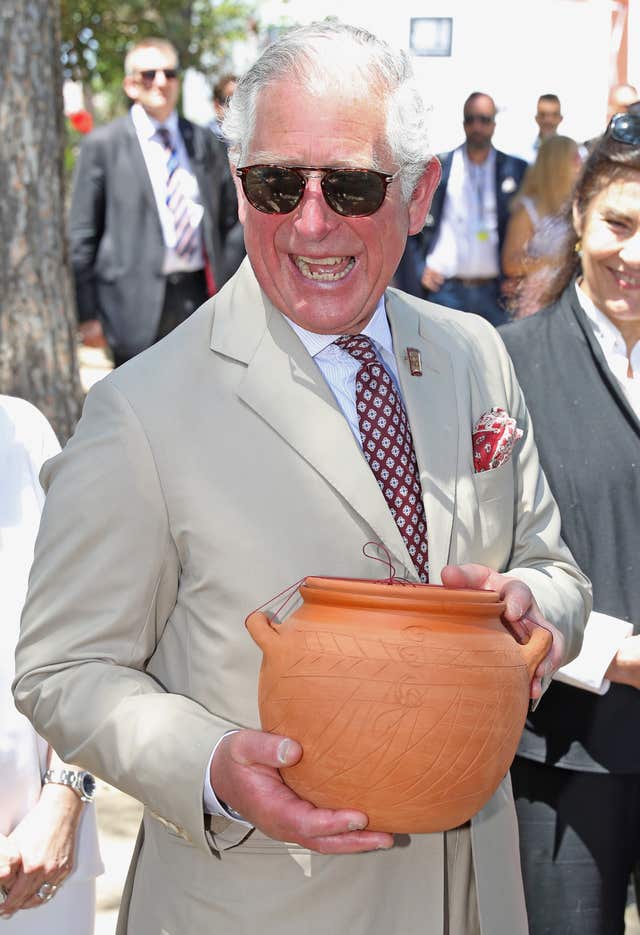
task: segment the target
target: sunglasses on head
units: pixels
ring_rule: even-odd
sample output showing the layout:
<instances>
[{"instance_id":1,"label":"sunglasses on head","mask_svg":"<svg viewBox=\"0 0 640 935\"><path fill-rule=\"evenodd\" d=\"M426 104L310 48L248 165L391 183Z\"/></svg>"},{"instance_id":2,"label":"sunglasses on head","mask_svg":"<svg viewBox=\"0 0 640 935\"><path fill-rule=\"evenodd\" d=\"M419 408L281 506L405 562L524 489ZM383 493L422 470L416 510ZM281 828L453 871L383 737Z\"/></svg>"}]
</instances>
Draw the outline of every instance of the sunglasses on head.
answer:
<instances>
[{"instance_id":1,"label":"sunglasses on head","mask_svg":"<svg viewBox=\"0 0 640 935\"><path fill-rule=\"evenodd\" d=\"M157 73L163 73L166 80L176 79L178 76L178 68L160 68L158 69L148 69L137 72L143 81L143 82L151 84L155 80Z\"/></svg>"},{"instance_id":2,"label":"sunglasses on head","mask_svg":"<svg viewBox=\"0 0 640 935\"><path fill-rule=\"evenodd\" d=\"M618 113L613 116L610 121L605 135L619 142L636 146L640 145L640 114L624 113Z\"/></svg>"},{"instance_id":3,"label":"sunglasses on head","mask_svg":"<svg viewBox=\"0 0 640 935\"><path fill-rule=\"evenodd\" d=\"M375 213L384 202L388 185L400 173L387 174L370 169L285 166L259 164L238 168L236 172L241 181L246 198L255 209L267 214L287 214L294 210L301 201L310 174L321 177L321 188L325 201L334 212L345 217L363 217Z\"/></svg>"},{"instance_id":4,"label":"sunglasses on head","mask_svg":"<svg viewBox=\"0 0 640 935\"><path fill-rule=\"evenodd\" d=\"M479 122L484 125L489 125L494 122L494 118L487 115L478 114L476 115L464 115L463 121L465 125L469 125L475 122Z\"/></svg>"}]
</instances>

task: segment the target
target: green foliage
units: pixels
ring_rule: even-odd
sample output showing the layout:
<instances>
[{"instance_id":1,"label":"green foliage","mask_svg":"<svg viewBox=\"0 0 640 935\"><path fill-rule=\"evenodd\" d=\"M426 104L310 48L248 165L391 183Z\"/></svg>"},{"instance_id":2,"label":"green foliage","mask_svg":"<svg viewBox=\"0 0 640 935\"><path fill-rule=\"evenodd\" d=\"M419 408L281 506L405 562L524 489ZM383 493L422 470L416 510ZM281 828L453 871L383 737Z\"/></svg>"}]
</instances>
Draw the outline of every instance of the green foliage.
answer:
<instances>
[{"instance_id":1,"label":"green foliage","mask_svg":"<svg viewBox=\"0 0 640 935\"><path fill-rule=\"evenodd\" d=\"M123 75L124 58L131 43L148 36L157 36L169 39L177 48L182 68L194 67L206 74L214 73L224 66L230 41L243 36L251 24L251 0L156 0L152 3L147 0L61 0L62 40L62 60L65 77L81 82L92 93L102 92L112 99L118 97Z\"/></svg>"}]
</instances>

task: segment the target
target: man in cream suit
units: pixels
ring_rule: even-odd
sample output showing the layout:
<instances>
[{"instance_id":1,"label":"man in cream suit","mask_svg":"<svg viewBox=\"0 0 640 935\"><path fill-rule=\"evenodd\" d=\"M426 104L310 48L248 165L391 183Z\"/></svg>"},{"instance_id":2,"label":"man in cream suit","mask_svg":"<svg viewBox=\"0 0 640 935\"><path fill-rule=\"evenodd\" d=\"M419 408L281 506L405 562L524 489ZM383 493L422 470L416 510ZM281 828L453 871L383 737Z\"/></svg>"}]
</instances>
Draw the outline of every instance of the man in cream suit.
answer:
<instances>
[{"instance_id":1,"label":"man in cream suit","mask_svg":"<svg viewBox=\"0 0 640 935\"><path fill-rule=\"evenodd\" d=\"M525 935L527 929L518 860L516 821L508 777L471 824L442 833L398 837L366 830L366 816L356 811L316 809L282 785L277 767L297 761L302 752L296 739L261 733L256 694L261 655L243 625L248 613L306 574L378 578L381 566L361 552L368 539L384 544L399 575L418 582L418 565L431 582L497 588L506 600L505 622L521 636L542 624L553 631L553 647L532 681L532 696L537 699L553 668L576 655L589 602L589 586L559 538L559 518L538 461L525 405L503 345L491 325L386 289L410 232L420 229L440 173L426 141L423 103L411 82L409 61L366 33L333 22L295 30L269 48L240 81L227 118L248 257L230 283L172 335L94 387L73 440L42 474L48 493L17 658L16 701L59 752L142 801L146 810L120 913L119 932L131 935L238 935L258 931L280 935L414 935ZM361 367L335 339L364 333L404 402L411 430L428 536L428 569L390 510L363 452L356 405ZM471 436L477 418L494 406L509 412L523 432L510 461L492 470L474 473Z\"/></svg>"}]
</instances>

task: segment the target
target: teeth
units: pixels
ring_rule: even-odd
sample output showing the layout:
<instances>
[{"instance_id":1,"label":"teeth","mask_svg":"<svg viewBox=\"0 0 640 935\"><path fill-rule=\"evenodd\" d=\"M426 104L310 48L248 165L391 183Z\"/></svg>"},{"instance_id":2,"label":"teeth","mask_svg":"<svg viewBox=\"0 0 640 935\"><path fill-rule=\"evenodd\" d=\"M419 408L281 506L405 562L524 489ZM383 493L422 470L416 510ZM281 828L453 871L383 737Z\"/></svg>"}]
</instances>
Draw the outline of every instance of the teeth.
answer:
<instances>
[{"instance_id":1,"label":"teeth","mask_svg":"<svg viewBox=\"0 0 640 935\"><path fill-rule=\"evenodd\" d=\"M355 258L351 257L347 258L342 256L336 257L315 258L303 256L296 256L294 260L302 275L315 281L335 281L344 278L351 270L355 264ZM342 270L334 272L313 270L311 267L316 266L325 268L339 265L346 262L346 266Z\"/></svg>"},{"instance_id":2,"label":"teeth","mask_svg":"<svg viewBox=\"0 0 640 935\"><path fill-rule=\"evenodd\" d=\"M297 258L310 265L317 264L327 266L335 265L347 258L338 256L336 257L316 258L301 256Z\"/></svg>"},{"instance_id":3,"label":"teeth","mask_svg":"<svg viewBox=\"0 0 640 935\"><path fill-rule=\"evenodd\" d=\"M621 285L625 286L634 287L634 288L640 286L640 278L625 276L618 274L618 280Z\"/></svg>"}]
</instances>

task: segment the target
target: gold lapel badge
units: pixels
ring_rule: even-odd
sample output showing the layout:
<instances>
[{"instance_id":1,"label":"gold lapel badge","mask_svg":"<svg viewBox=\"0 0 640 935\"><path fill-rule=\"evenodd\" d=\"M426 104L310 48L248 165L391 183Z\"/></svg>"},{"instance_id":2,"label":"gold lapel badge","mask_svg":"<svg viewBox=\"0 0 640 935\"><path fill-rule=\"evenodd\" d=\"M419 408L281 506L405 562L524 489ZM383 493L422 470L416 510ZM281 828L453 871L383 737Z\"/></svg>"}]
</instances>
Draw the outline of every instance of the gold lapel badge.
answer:
<instances>
[{"instance_id":1,"label":"gold lapel badge","mask_svg":"<svg viewBox=\"0 0 640 935\"><path fill-rule=\"evenodd\" d=\"M422 376L422 363L421 354L419 350L415 348L407 347L406 350L406 357L408 360L410 372L412 376Z\"/></svg>"}]
</instances>

